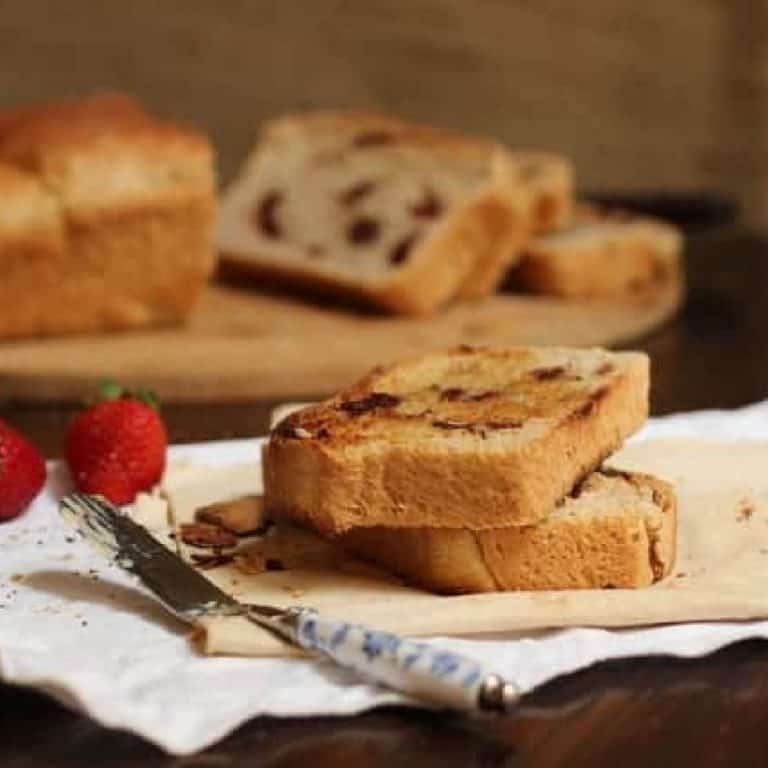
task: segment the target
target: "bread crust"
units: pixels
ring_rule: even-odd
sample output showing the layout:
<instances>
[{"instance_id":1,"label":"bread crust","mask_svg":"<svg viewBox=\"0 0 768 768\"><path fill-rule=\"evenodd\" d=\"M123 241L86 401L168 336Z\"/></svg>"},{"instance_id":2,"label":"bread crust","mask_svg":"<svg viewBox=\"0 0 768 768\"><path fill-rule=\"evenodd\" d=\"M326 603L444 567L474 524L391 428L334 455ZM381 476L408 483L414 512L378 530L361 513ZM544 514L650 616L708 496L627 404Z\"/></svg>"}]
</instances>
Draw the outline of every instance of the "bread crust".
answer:
<instances>
[{"instance_id":1,"label":"bread crust","mask_svg":"<svg viewBox=\"0 0 768 768\"><path fill-rule=\"evenodd\" d=\"M488 177L465 201L453 207L424 239L415 245L405 265L375 279L358 279L338 274L324 274L320 266L304 262L287 264L235 246L222 223L219 243L223 259L258 277L308 290L355 298L390 312L409 315L429 314L453 298L465 286L466 296L483 296L495 288L507 266L515 261L528 231L529 197L506 150L493 141L464 136L374 113L325 111L283 117L269 122L261 132L261 141L245 164L241 179L257 174L263 146L303 140L309 135L317 142L345 135L352 137L387 137L388 142L415 147L450 164L479 164L488 167ZM222 208L232 205L233 194L226 193Z\"/></svg>"},{"instance_id":2,"label":"bread crust","mask_svg":"<svg viewBox=\"0 0 768 768\"><path fill-rule=\"evenodd\" d=\"M581 210L572 222L573 228L535 238L526 245L514 277L516 284L527 291L571 299L584 298L614 298L641 293L663 283L682 283L684 279L682 258L683 234L673 225L654 218L636 216L618 211L603 211L587 208ZM562 235L569 232L592 235L583 239L563 239Z\"/></svg>"},{"instance_id":3,"label":"bread crust","mask_svg":"<svg viewBox=\"0 0 768 768\"><path fill-rule=\"evenodd\" d=\"M525 246L533 234L561 226L570 219L573 207L573 169L571 163L564 157L550 153L517 151L508 153L504 159L506 177L515 180L523 199L516 207L521 214L517 227L509 227L505 237L498 237L478 258L474 267L459 289L458 299L478 299L495 292L504 279L509 270L519 263Z\"/></svg>"},{"instance_id":4,"label":"bread crust","mask_svg":"<svg viewBox=\"0 0 768 768\"><path fill-rule=\"evenodd\" d=\"M17 168L0 162L0 198L2 202L0 209L0 231L7 244L22 241L33 242L54 240L58 242L63 237L58 203L56 199L35 176Z\"/></svg>"},{"instance_id":5,"label":"bread crust","mask_svg":"<svg viewBox=\"0 0 768 768\"><path fill-rule=\"evenodd\" d=\"M530 229L533 234L542 233L565 226L572 219L574 208L574 168L570 160L564 156L556 153L527 150L518 150L510 153L511 160L516 166L519 180L527 187L531 196Z\"/></svg>"},{"instance_id":6,"label":"bread crust","mask_svg":"<svg viewBox=\"0 0 768 768\"><path fill-rule=\"evenodd\" d=\"M460 286L457 295L458 299L479 299L494 293L504 278L509 269L514 267L519 261L523 247L530 237L532 198L528 190L509 184L506 189L500 189L494 194L509 198L507 207L498 209L499 222L494 226L493 220L487 221L485 226L478 234L474 264ZM450 244L446 244L445 252L449 252Z\"/></svg>"},{"instance_id":7,"label":"bread crust","mask_svg":"<svg viewBox=\"0 0 768 768\"><path fill-rule=\"evenodd\" d=\"M14 224L0 213L0 256L4 277L0 285L0 336L7 338L129 328L177 322L188 314L215 266L211 233L214 210L213 152L203 135L149 117L133 99L114 95L101 95L76 101L17 110L0 115L0 188L4 189L14 180L13 204L20 209ZM34 211L46 210L45 223Z\"/></svg>"},{"instance_id":8,"label":"bread crust","mask_svg":"<svg viewBox=\"0 0 768 768\"><path fill-rule=\"evenodd\" d=\"M517 348L505 350L461 350L408 361L375 372L331 400L290 415L272 433L264 453L265 503L270 512L309 524L325 533L335 534L357 527L430 527L482 529L531 524L543 519L557 502L619 446L646 419L648 406L648 358L637 353L607 353L597 350L562 350ZM488 390L495 368L505 364L520 372L511 393L479 402L445 402L440 373L432 374L429 366L486 366L487 376L478 375L474 390ZM549 372L565 367L552 364L567 357L604 373L558 381Z\"/></svg>"},{"instance_id":9,"label":"bread crust","mask_svg":"<svg viewBox=\"0 0 768 768\"><path fill-rule=\"evenodd\" d=\"M669 574L674 564L676 544L677 508L675 493L670 485L649 475L599 470L589 477L582 486L579 513L565 511L574 506L573 496L566 499L559 512L534 525L478 531L425 528L416 529L368 528L349 531L338 538L339 544L352 553L372 561L420 586L439 593L614 588L636 588L648 586ZM634 496L619 488L627 484L637 490Z\"/></svg>"}]
</instances>

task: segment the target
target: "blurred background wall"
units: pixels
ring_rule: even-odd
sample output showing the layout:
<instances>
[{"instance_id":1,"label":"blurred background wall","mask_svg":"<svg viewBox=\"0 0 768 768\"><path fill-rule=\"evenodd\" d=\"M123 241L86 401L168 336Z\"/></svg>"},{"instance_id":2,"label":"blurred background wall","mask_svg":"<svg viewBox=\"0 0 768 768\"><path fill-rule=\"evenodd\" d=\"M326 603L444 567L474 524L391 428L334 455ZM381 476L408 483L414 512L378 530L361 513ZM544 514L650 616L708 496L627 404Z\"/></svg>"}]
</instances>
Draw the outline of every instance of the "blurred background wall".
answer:
<instances>
[{"instance_id":1,"label":"blurred background wall","mask_svg":"<svg viewBox=\"0 0 768 768\"><path fill-rule=\"evenodd\" d=\"M223 179L230 177L252 141L258 121L274 113L306 107L374 107L471 131L496 135L514 145L559 149L574 157L583 190L717 189L742 203L744 225L768 232L768 2L759 0L339 0L0 0L0 105L52 98L107 86L132 91L158 111L193 122L208 130L219 147Z\"/></svg>"}]
</instances>

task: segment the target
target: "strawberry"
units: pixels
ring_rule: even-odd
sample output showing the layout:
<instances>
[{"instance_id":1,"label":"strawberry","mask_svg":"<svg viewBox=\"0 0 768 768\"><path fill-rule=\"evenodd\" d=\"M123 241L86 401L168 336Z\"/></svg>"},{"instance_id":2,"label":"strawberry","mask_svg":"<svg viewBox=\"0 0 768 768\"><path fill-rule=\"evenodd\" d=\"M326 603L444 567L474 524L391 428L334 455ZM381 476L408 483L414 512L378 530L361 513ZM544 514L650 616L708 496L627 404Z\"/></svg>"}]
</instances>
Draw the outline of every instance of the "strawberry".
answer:
<instances>
[{"instance_id":1,"label":"strawberry","mask_svg":"<svg viewBox=\"0 0 768 768\"><path fill-rule=\"evenodd\" d=\"M69 427L66 437L65 455L73 479L78 489L86 493L99 494L116 504L126 504L132 502L140 491L148 490L159 481L165 468L167 437L165 426L158 412L157 399L149 392L129 393L110 383L102 388L102 400L78 414Z\"/></svg>"},{"instance_id":2,"label":"strawberry","mask_svg":"<svg viewBox=\"0 0 768 768\"><path fill-rule=\"evenodd\" d=\"M45 463L38 449L18 432L0 419L0 521L11 519L21 514L38 494L44 485L46 474Z\"/></svg>"}]
</instances>

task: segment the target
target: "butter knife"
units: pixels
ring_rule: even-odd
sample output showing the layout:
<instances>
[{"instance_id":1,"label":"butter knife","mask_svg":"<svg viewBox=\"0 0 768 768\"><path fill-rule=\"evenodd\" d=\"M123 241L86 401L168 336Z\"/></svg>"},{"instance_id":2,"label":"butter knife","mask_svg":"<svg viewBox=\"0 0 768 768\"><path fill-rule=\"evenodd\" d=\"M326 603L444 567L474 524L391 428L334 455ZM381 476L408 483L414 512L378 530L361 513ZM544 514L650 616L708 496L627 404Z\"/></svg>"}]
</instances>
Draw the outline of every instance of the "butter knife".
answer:
<instances>
[{"instance_id":1,"label":"butter knife","mask_svg":"<svg viewBox=\"0 0 768 768\"><path fill-rule=\"evenodd\" d=\"M315 654L325 657L375 682L439 706L460 710L506 711L516 704L520 695L516 686L467 657L360 625L323 617L309 607L278 608L273 606L240 603L220 589L172 552L117 507L98 496L74 493L62 499L59 513L91 544L126 571L137 577L169 611L184 621L194 623L205 615L241 616L287 641Z\"/></svg>"}]
</instances>

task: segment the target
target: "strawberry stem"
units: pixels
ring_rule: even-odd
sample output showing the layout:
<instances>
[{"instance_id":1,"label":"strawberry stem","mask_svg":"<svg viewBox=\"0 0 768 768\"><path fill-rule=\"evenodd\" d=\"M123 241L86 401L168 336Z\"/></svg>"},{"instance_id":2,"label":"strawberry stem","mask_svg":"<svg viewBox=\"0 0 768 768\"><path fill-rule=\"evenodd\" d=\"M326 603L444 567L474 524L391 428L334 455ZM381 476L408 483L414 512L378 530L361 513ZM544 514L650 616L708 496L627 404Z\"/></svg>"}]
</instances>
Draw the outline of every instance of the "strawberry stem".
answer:
<instances>
[{"instance_id":1,"label":"strawberry stem","mask_svg":"<svg viewBox=\"0 0 768 768\"><path fill-rule=\"evenodd\" d=\"M105 380L99 383L99 399L103 401L110 401L122 399L133 399L141 402L156 411L160 411L160 400L156 393L150 389L142 387L133 390L126 388L114 381L110 380Z\"/></svg>"},{"instance_id":2,"label":"strawberry stem","mask_svg":"<svg viewBox=\"0 0 768 768\"><path fill-rule=\"evenodd\" d=\"M104 401L117 400L124 396L126 392L124 388L115 381L107 380L101 381L98 388L100 397L99 399Z\"/></svg>"}]
</instances>

